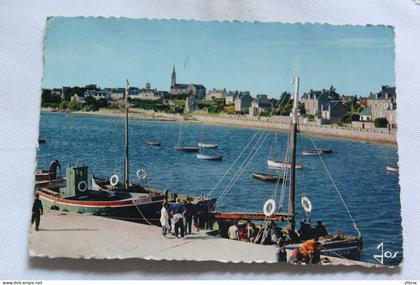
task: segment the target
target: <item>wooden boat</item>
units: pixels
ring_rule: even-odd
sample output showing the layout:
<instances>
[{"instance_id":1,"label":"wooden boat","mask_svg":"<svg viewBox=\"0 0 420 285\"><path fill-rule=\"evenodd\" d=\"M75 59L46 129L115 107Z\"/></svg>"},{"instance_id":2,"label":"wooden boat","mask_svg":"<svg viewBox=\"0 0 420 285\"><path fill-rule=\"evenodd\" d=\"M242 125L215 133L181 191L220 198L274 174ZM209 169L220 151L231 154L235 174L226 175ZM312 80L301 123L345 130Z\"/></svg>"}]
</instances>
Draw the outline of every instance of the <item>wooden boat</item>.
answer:
<instances>
[{"instance_id":1,"label":"wooden boat","mask_svg":"<svg viewBox=\"0 0 420 285\"><path fill-rule=\"evenodd\" d=\"M198 147L203 148L217 148L218 146L218 144L201 143L200 143L198 143Z\"/></svg>"},{"instance_id":2,"label":"wooden boat","mask_svg":"<svg viewBox=\"0 0 420 285\"><path fill-rule=\"evenodd\" d=\"M335 257L339 257L354 260L359 260L360 258L362 242L360 239L354 238L343 237L342 239L331 241L320 241L321 249L321 255ZM291 255L293 251L301 247L302 243L288 245L285 247L286 251L288 261Z\"/></svg>"},{"instance_id":3,"label":"wooden boat","mask_svg":"<svg viewBox=\"0 0 420 285\"><path fill-rule=\"evenodd\" d=\"M196 155L197 159L204 160L221 160L223 159L223 155L218 154L212 155L201 153L197 153Z\"/></svg>"},{"instance_id":4,"label":"wooden boat","mask_svg":"<svg viewBox=\"0 0 420 285\"><path fill-rule=\"evenodd\" d=\"M317 156L323 153L319 151L303 151L302 154L304 156Z\"/></svg>"},{"instance_id":5,"label":"wooden boat","mask_svg":"<svg viewBox=\"0 0 420 285\"><path fill-rule=\"evenodd\" d=\"M158 141L148 141L147 144L153 146L159 146L162 144Z\"/></svg>"},{"instance_id":6,"label":"wooden boat","mask_svg":"<svg viewBox=\"0 0 420 285\"><path fill-rule=\"evenodd\" d=\"M291 163L289 162L279 161L271 160L267 160L267 165L272 168L291 168ZM295 168L298 169L303 169L303 164L300 163L296 163Z\"/></svg>"},{"instance_id":7,"label":"wooden boat","mask_svg":"<svg viewBox=\"0 0 420 285\"><path fill-rule=\"evenodd\" d=\"M84 165L70 165L66 170L66 176L64 185L52 185L53 179L59 177L55 171L48 170L40 171L36 175L37 179L41 182L48 178L46 185L41 183L35 184L35 192L40 196L45 208L75 212L80 213L87 213L138 222L145 222L152 224L159 225L160 211L162 207L162 203L166 200L171 203L175 203L176 199L186 200L190 199L197 209L207 212L212 210L216 200L200 196L193 196L150 188L136 184L130 183L129 179L128 130L128 82L126 83L125 110L125 149L124 180L120 182L118 176L114 175L109 179L102 179L94 177L90 188L88 182L88 167ZM138 174L139 178L144 179L139 169Z\"/></svg>"},{"instance_id":8,"label":"wooden boat","mask_svg":"<svg viewBox=\"0 0 420 285\"><path fill-rule=\"evenodd\" d=\"M332 149L322 148L317 148L313 149L317 152L320 152L324 154L329 154L333 152Z\"/></svg>"},{"instance_id":9,"label":"wooden boat","mask_svg":"<svg viewBox=\"0 0 420 285\"><path fill-rule=\"evenodd\" d=\"M276 181L282 182L284 178L283 177L279 175L275 175L263 173L253 172L252 175L254 178L259 180L271 182L278 182Z\"/></svg>"},{"instance_id":10,"label":"wooden boat","mask_svg":"<svg viewBox=\"0 0 420 285\"><path fill-rule=\"evenodd\" d=\"M223 235L225 236L230 225L232 225L232 221L247 220L252 220L263 221L263 227L267 228L269 226L268 221L284 222L288 223L287 227L289 232L292 232L295 236L290 244L286 246L286 252L289 258L293 250L301 247L302 242L308 240L304 235L300 236L296 233L296 221L300 220L296 208L296 169L303 166L296 163L297 134L298 130L298 110L299 76L294 79L295 88L291 118L292 120L290 130L288 149L286 153L290 153L289 161L285 162L273 160L268 160L267 163L270 166L285 168L284 167L290 168L289 176L290 180L288 192L288 196L287 211L281 212L276 212L283 208L277 204L276 200L272 198L268 199L264 204L263 209L263 213L253 213L245 212L241 213L235 212L227 212L223 213L213 212L214 217L217 221L219 226L219 230L223 231ZM353 226L358 235L356 236L344 236L342 233L332 237L326 235L320 239L321 245L321 254L350 259L359 259L363 244L361 234L354 219ZM312 210L312 205L307 197L302 197L302 207L308 217ZM280 196L287 194L283 191ZM258 241L258 235L254 241ZM349 212L350 217L353 218ZM330 177L332 183L332 178Z\"/></svg>"},{"instance_id":11,"label":"wooden boat","mask_svg":"<svg viewBox=\"0 0 420 285\"><path fill-rule=\"evenodd\" d=\"M193 153L199 152L200 148L199 147L187 146L183 146L181 145L182 139L182 133L183 123L181 122L179 130L178 141L176 147L175 145L175 150L178 151L184 152Z\"/></svg>"},{"instance_id":12,"label":"wooden boat","mask_svg":"<svg viewBox=\"0 0 420 285\"><path fill-rule=\"evenodd\" d=\"M386 170L389 172L393 172L398 173L399 171L399 167L391 166L387 165L389 166L386 166Z\"/></svg>"},{"instance_id":13,"label":"wooden boat","mask_svg":"<svg viewBox=\"0 0 420 285\"><path fill-rule=\"evenodd\" d=\"M176 146L175 149L176 151L187 152L199 152L200 148L196 147L192 147L184 146L186 147Z\"/></svg>"},{"instance_id":14,"label":"wooden boat","mask_svg":"<svg viewBox=\"0 0 420 285\"><path fill-rule=\"evenodd\" d=\"M218 147L218 145L216 144L207 144L203 142L204 134L204 127L202 124L201 133L201 140L198 144L199 148L199 153L196 154L197 159L204 160L208 160L219 161L223 159L223 155L221 154L215 154L203 153L202 150L204 148L211 148L213 149Z\"/></svg>"}]
</instances>

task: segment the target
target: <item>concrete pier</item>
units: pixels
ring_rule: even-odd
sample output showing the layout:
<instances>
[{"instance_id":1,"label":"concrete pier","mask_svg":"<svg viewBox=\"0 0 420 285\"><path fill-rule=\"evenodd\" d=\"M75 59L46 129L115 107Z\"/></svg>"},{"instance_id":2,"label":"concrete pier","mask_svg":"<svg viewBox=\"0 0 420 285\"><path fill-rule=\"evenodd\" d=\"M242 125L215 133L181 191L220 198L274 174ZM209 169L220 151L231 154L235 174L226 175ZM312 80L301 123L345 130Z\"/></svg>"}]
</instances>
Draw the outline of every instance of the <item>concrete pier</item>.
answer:
<instances>
[{"instance_id":1,"label":"concrete pier","mask_svg":"<svg viewBox=\"0 0 420 285\"><path fill-rule=\"evenodd\" d=\"M167 238L161 237L161 228L153 226L89 215L46 210L41 218L41 229L37 232L32 228L30 232L30 256L45 257L51 257L113 259L136 258L159 260L185 260L208 261L259 263L265 262L276 263L276 246L265 246L249 243L230 240L211 236L202 231L187 235L185 239L177 239L170 234ZM376 265L363 262L352 261L336 258L330 258L331 264L350 265L358 265L366 267L373 267Z\"/></svg>"}]
</instances>

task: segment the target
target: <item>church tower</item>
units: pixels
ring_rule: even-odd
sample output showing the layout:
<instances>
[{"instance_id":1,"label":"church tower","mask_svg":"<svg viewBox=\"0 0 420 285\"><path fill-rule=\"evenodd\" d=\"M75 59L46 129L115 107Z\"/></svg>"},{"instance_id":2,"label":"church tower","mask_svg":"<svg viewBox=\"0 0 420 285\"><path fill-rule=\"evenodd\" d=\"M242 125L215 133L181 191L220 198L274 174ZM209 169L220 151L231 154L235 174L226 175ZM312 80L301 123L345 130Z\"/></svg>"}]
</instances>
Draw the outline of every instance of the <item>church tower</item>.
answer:
<instances>
[{"instance_id":1,"label":"church tower","mask_svg":"<svg viewBox=\"0 0 420 285\"><path fill-rule=\"evenodd\" d=\"M175 87L176 83L176 76L175 65L173 65L173 69L171 79L171 87Z\"/></svg>"}]
</instances>

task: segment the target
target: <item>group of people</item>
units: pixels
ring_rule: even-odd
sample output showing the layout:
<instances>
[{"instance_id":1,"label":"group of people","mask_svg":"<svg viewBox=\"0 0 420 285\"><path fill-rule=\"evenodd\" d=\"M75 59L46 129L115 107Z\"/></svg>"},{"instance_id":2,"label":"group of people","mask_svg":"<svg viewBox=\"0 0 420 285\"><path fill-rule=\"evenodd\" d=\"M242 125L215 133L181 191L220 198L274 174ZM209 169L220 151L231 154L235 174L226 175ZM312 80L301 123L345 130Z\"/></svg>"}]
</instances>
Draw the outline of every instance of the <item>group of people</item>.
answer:
<instances>
[{"instance_id":1,"label":"group of people","mask_svg":"<svg viewBox=\"0 0 420 285\"><path fill-rule=\"evenodd\" d=\"M310 224L308 224L303 221L300 224L300 230L298 231L299 235L299 239L302 241L313 239L319 240L320 238L328 236L328 235L327 231L325 227L322 223L322 221L317 221L317 224L315 228L312 228Z\"/></svg>"},{"instance_id":2,"label":"group of people","mask_svg":"<svg viewBox=\"0 0 420 285\"><path fill-rule=\"evenodd\" d=\"M204 209L198 208L201 206L192 204L191 199L187 199L182 202L178 199L175 204L170 204L166 199L164 202L161 210L160 221L162 228L162 236L165 237L169 234L174 234L176 238L184 239L186 235L192 233L192 226L194 226L198 232L202 222L204 225L204 227L209 228L209 223L208 212Z\"/></svg>"},{"instance_id":3,"label":"group of people","mask_svg":"<svg viewBox=\"0 0 420 285\"><path fill-rule=\"evenodd\" d=\"M328 237L327 231L322 221L318 221L316 227L312 229L311 225L301 221L299 232L297 233L292 229L290 225L284 230L280 227L277 226L275 222L269 221L265 224L257 227L252 222L248 221L245 223L239 223L235 221L228 229L227 235L229 239L261 244L268 245L276 245L278 249L276 254L278 262L287 262L286 250L285 247L290 244L294 244L303 243L301 247L296 250L289 261L290 262L294 263L298 261L308 263L315 263L319 262L320 247L319 238Z\"/></svg>"}]
</instances>

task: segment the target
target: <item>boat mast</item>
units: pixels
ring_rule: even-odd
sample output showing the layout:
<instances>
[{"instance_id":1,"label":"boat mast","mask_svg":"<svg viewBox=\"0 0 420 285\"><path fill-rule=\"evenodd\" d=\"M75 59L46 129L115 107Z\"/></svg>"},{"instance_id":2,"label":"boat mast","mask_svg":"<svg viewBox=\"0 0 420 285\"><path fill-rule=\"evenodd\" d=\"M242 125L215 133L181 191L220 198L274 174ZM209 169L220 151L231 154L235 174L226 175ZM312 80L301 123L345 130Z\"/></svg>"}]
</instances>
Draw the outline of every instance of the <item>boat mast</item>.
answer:
<instances>
[{"instance_id":1,"label":"boat mast","mask_svg":"<svg viewBox=\"0 0 420 285\"><path fill-rule=\"evenodd\" d=\"M125 189L128 190L129 184L129 161L128 156L129 158L128 143L128 94L129 84L128 80L126 80L125 99L125 158L124 173L124 177Z\"/></svg>"},{"instance_id":2,"label":"boat mast","mask_svg":"<svg viewBox=\"0 0 420 285\"><path fill-rule=\"evenodd\" d=\"M299 87L300 79L297 75L294 79L295 86L293 102L292 117L292 121L290 141L291 153L291 175L290 180L289 199L288 204L289 224L292 230L295 231L295 187L296 165L296 153L297 135L298 113L298 107Z\"/></svg>"}]
</instances>

